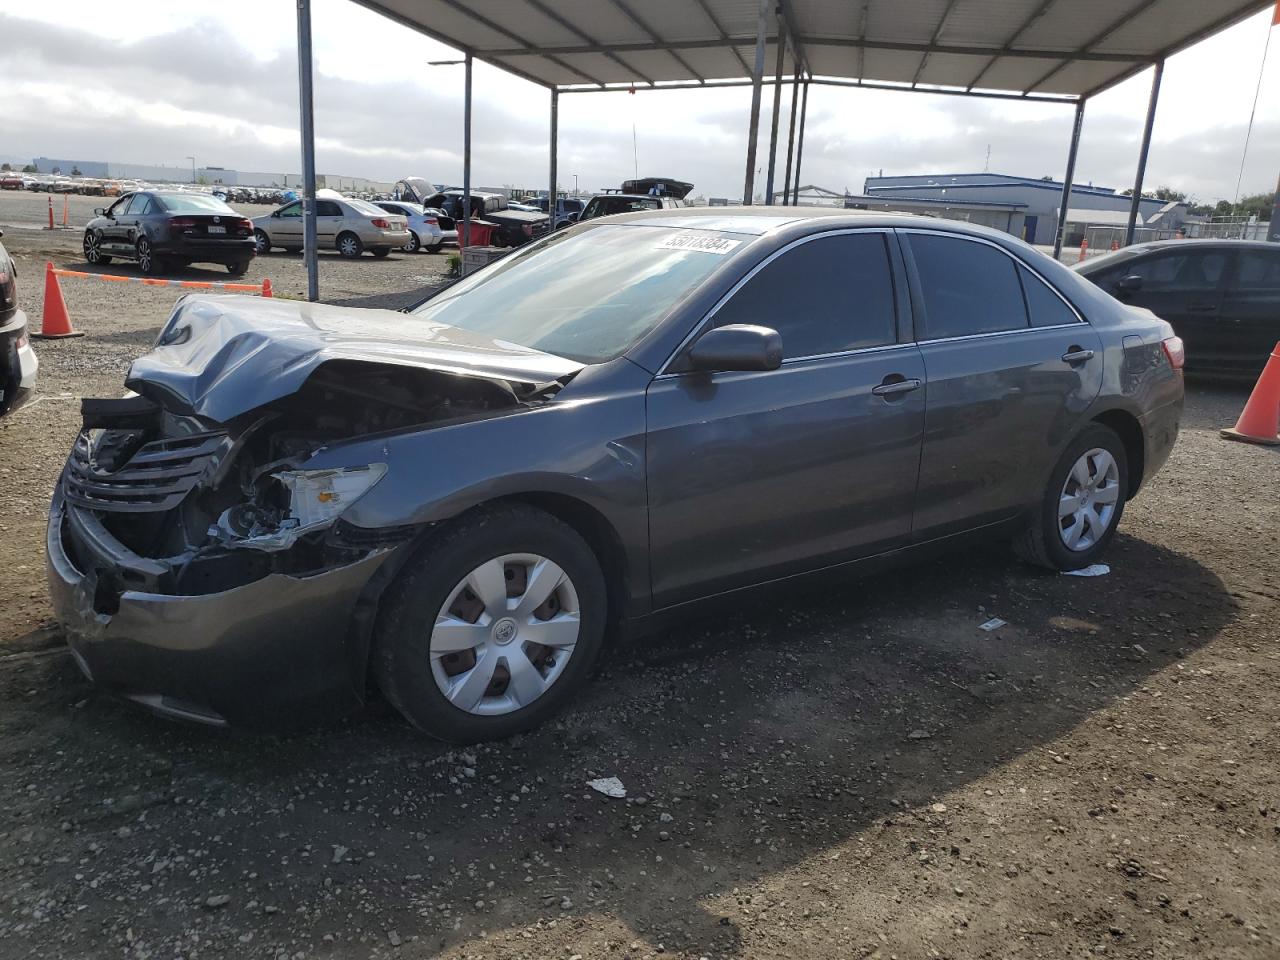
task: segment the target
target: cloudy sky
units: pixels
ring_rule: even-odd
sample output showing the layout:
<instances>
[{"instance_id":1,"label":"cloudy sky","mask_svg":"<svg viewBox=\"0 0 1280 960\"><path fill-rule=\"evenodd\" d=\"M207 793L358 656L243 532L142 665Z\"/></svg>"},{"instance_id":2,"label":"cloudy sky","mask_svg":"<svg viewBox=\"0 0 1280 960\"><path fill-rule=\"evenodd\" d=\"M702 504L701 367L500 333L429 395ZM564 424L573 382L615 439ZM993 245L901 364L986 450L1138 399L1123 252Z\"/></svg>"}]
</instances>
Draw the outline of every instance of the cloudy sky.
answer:
<instances>
[{"instance_id":1,"label":"cloudy sky","mask_svg":"<svg viewBox=\"0 0 1280 960\"><path fill-rule=\"evenodd\" d=\"M284 0L130 0L127 10L95 0L6 0L0 7L0 74L7 90L0 127L0 160L29 159L35 155L185 165L193 153L201 165L296 172L299 168L293 4ZM453 184L461 180L461 68L426 65L458 54L345 0L313 0L318 171L388 180L411 174ZM1025 176L1063 175L1072 108L814 86L810 95L803 181L858 192L867 174L959 172L982 170L990 147L990 170ZM614 185L632 172L632 125L636 131L640 172L690 179L705 196L736 196L741 192L750 90L735 89L570 95L560 97L560 186L591 190ZM1267 11L1169 60L1146 185L1168 185L1207 201L1234 198L1247 125L1271 15ZM477 63L474 92L473 175L476 185L543 186L547 173L548 95L545 89ZM1089 103L1077 179L1120 188L1132 182L1150 77L1143 74ZM1280 168L1280 41L1277 36L1268 59L1241 194L1274 190Z\"/></svg>"}]
</instances>

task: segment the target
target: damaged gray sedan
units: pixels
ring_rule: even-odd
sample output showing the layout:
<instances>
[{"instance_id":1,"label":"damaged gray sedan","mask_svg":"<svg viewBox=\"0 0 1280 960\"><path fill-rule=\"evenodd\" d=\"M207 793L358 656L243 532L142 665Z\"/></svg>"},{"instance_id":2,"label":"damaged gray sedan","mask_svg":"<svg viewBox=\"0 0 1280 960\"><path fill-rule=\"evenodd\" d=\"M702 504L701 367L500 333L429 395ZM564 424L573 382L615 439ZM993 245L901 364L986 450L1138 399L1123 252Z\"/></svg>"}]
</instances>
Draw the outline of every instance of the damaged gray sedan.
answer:
<instances>
[{"instance_id":1,"label":"damaged gray sedan","mask_svg":"<svg viewBox=\"0 0 1280 960\"><path fill-rule=\"evenodd\" d=\"M834 567L858 567L976 532L1012 539L1022 557L1058 570L1088 566L1107 549L1127 501L1164 462L1176 437L1182 405L1181 348L1166 322L1119 303L1065 268L1003 234L935 219L794 210L647 212L589 222L530 245L404 313L251 298L198 296L181 299L150 352L132 364L125 398L83 401L84 424L54 495L47 536L50 593L80 668L97 684L164 715L211 723L257 726L356 709L376 686L417 728L455 742L505 736L545 720L583 684L611 626L652 627L699 601Z\"/></svg>"}]
</instances>

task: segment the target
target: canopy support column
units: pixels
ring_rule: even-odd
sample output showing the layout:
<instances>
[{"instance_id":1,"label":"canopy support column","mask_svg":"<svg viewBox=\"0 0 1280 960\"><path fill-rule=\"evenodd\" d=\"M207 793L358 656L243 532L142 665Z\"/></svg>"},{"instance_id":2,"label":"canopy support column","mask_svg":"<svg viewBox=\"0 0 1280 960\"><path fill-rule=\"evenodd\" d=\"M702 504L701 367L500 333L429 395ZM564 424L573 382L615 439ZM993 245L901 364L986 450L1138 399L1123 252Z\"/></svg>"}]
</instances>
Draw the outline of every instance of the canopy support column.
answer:
<instances>
[{"instance_id":1,"label":"canopy support column","mask_svg":"<svg viewBox=\"0 0 1280 960\"><path fill-rule=\"evenodd\" d=\"M772 0L760 0L752 84L753 88L750 114L743 199L743 205L753 204L755 166L764 65L767 23Z\"/></svg>"},{"instance_id":2,"label":"canopy support column","mask_svg":"<svg viewBox=\"0 0 1280 960\"><path fill-rule=\"evenodd\" d=\"M304 257L307 274L307 300L313 302L319 300L316 204L315 139L314 130L312 44L310 0L297 0L297 45L300 109L300 125L303 175L302 192L304 239Z\"/></svg>"},{"instance_id":3,"label":"canopy support column","mask_svg":"<svg viewBox=\"0 0 1280 960\"><path fill-rule=\"evenodd\" d=\"M1145 175L1164 66L1164 59L1155 64L1148 109L1146 117L1137 170L1126 231L1125 247L1134 243L1136 224L1140 209L1142 188Z\"/></svg>"},{"instance_id":4,"label":"canopy support column","mask_svg":"<svg viewBox=\"0 0 1280 960\"><path fill-rule=\"evenodd\" d=\"M801 166L807 107L807 100L810 82L806 80L803 84L802 101L800 115L793 190L792 195L792 205L798 205L798 193L800 188Z\"/></svg>"},{"instance_id":5,"label":"canopy support column","mask_svg":"<svg viewBox=\"0 0 1280 960\"><path fill-rule=\"evenodd\" d=\"M549 181L548 202L549 232L554 231L557 218L557 172L558 130L558 89L552 88L550 94L550 139L549 162Z\"/></svg>"},{"instance_id":6,"label":"canopy support column","mask_svg":"<svg viewBox=\"0 0 1280 960\"><path fill-rule=\"evenodd\" d=\"M1056 260L1060 255L1064 240L1074 174L1082 130L1086 99L1082 98L1077 101L1061 200L1054 242L1053 256ZM1035 238L1031 237L1030 242L1034 243Z\"/></svg>"},{"instance_id":7,"label":"canopy support column","mask_svg":"<svg viewBox=\"0 0 1280 960\"><path fill-rule=\"evenodd\" d=\"M473 63L471 53L466 53L464 59L464 120L463 153L463 195L462 204L463 222L461 226L462 247L470 247L471 192L471 143L472 121L472 73Z\"/></svg>"},{"instance_id":8,"label":"canopy support column","mask_svg":"<svg viewBox=\"0 0 1280 960\"><path fill-rule=\"evenodd\" d=\"M765 205L774 205L774 189L782 88L782 78L786 49L784 38L784 23L779 15L777 22L775 74L774 78L770 142L766 181Z\"/></svg>"},{"instance_id":9,"label":"canopy support column","mask_svg":"<svg viewBox=\"0 0 1280 960\"><path fill-rule=\"evenodd\" d=\"M790 116L788 132L788 146L784 180L783 185L783 206L788 205L791 185L793 157L795 146L797 111L799 96L799 82L800 70L798 62L793 70L793 80L791 86L791 99Z\"/></svg>"}]
</instances>

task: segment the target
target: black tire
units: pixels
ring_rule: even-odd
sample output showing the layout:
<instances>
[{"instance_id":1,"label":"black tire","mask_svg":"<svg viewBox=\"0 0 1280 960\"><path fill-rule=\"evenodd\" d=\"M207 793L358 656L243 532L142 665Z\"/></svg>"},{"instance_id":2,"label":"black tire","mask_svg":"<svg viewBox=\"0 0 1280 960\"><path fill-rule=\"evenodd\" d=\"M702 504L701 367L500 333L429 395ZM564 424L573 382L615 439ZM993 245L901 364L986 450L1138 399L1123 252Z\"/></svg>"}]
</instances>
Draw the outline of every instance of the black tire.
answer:
<instances>
[{"instance_id":1,"label":"black tire","mask_svg":"<svg viewBox=\"0 0 1280 960\"><path fill-rule=\"evenodd\" d=\"M240 277L247 273L250 263L249 261L239 261L225 265L228 271L232 276Z\"/></svg>"},{"instance_id":2,"label":"black tire","mask_svg":"<svg viewBox=\"0 0 1280 960\"><path fill-rule=\"evenodd\" d=\"M268 235L262 229L254 229L255 250L258 255L263 255L269 253L272 247L271 241Z\"/></svg>"},{"instance_id":3,"label":"black tire","mask_svg":"<svg viewBox=\"0 0 1280 960\"><path fill-rule=\"evenodd\" d=\"M301 247L292 246L288 247L283 248L287 254L295 255L301 253L303 248Z\"/></svg>"},{"instance_id":4,"label":"black tire","mask_svg":"<svg viewBox=\"0 0 1280 960\"><path fill-rule=\"evenodd\" d=\"M426 248L427 252L430 254L438 254L443 246L443 241L439 242Z\"/></svg>"},{"instance_id":5,"label":"black tire","mask_svg":"<svg viewBox=\"0 0 1280 960\"><path fill-rule=\"evenodd\" d=\"M149 276L159 276L165 273L167 266L163 258L156 254L148 238L144 237L137 239L136 248L137 262L142 273Z\"/></svg>"},{"instance_id":6,"label":"black tire","mask_svg":"<svg viewBox=\"0 0 1280 960\"><path fill-rule=\"evenodd\" d=\"M374 257L381 258L386 258L390 253L392 249L385 247L379 247L377 248L372 248L370 251Z\"/></svg>"},{"instance_id":7,"label":"black tire","mask_svg":"<svg viewBox=\"0 0 1280 960\"><path fill-rule=\"evenodd\" d=\"M1024 531L1014 541L1014 550L1022 559L1039 566L1061 571L1079 569L1097 562L1107 549L1120 523L1129 489L1128 465L1125 447L1119 436L1110 428L1094 423L1083 430L1067 447L1051 473L1042 502ZM1063 541L1059 505L1069 473L1080 458L1094 448L1104 450L1111 455L1117 465L1119 495L1108 527L1086 550L1072 550Z\"/></svg>"},{"instance_id":8,"label":"black tire","mask_svg":"<svg viewBox=\"0 0 1280 960\"><path fill-rule=\"evenodd\" d=\"M583 538L568 525L540 510L519 504L477 508L442 529L425 544L384 594L376 628L371 669L383 694L415 728L439 739L460 744L502 738L533 728L557 712L585 682L603 643L607 617L606 584L597 559ZM501 715L485 716L467 712L450 703L435 681L430 652L432 625L449 595L464 577L488 560L512 553L530 553L548 558L561 567L571 580L578 596L580 627L575 649L559 677L546 692L525 707Z\"/></svg>"},{"instance_id":9,"label":"black tire","mask_svg":"<svg viewBox=\"0 0 1280 960\"><path fill-rule=\"evenodd\" d=\"M358 236L350 232L343 232L336 237L335 247L343 258L358 258L363 253L364 247L362 242Z\"/></svg>"},{"instance_id":10,"label":"black tire","mask_svg":"<svg viewBox=\"0 0 1280 960\"><path fill-rule=\"evenodd\" d=\"M112 257L100 253L101 236L88 229L84 235L83 246L84 254L86 262L96 265L110 264Z\"/></svg>"},{"instance_id":11,"label":"black tire","mask_svg":"<svg viewBox=\"0 0 1280 960\"><path fill-rule=\"evenodd\" d=\"M416 232L411 231L411 236L410 241L401 248L403 252L410 253L417 253L422 247L421 241Z\"/></svg>"}]
</instances>

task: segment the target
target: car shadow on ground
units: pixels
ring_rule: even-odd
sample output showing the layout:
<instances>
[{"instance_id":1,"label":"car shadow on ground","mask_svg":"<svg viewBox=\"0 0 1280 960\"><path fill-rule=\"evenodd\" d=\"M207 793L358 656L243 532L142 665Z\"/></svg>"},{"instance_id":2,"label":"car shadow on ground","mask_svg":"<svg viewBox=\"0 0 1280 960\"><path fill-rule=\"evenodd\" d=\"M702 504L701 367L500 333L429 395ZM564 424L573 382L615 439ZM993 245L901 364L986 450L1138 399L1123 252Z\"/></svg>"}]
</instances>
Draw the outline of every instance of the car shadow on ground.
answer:
<instances>
[{"instance_id":1,"label":"car shadow on ground","mask_svg":"<svg viewBox=\"0 0 1280 960\"><path fill-rule=\"evenodd\" d=\"M1056 740L1215 636L1238 608L1218 577L1187 556L1123 535L1112 546L1113 574L1096 580L1058 576L1016 564L1000 547L975 549L861 580L844 577L757 592L726 614L694 619L658 635L614 644L596 678L567 714L522 737L462 750L425 740L376 703L354 720L290 736L243 735L159 721L93 691L63 658L50 663L48 690L7 697L8 726L36 727L61 757L47 804L18 788L35 776L16 770L0 793L21 826L69 830L70 860L89 855L130 894L128 922L137 935L153 941L175 926L197 924L207 943L252 924L259 944L287 941L287 914L245 916L245 901L305 903L314 911L310 935L335 934L338 945L392 929L436 948L585 911L618 917L625 936L718 956L740 952L740 931L719 900L736 886L780 873L868 831L929 832L932 801ZM84 891L65 868L46 858L37 885L73 904ZM585 788L587 779L618 775L630 791L627 800L610 800ZM198 836L206 859L187 874L158 868L191 847ZM215 915L194 905L229 883L239 902ZM121 827L133 824L142 808L147 839L130 841ZM987 633L976 627L995 615L1009 625ZM144 903L135 892L142 882L157 885ZM127 816L116 813L122 793L133 798ZM373 901L376 916L348 919Z\"/></svg>"}]
</instances>

